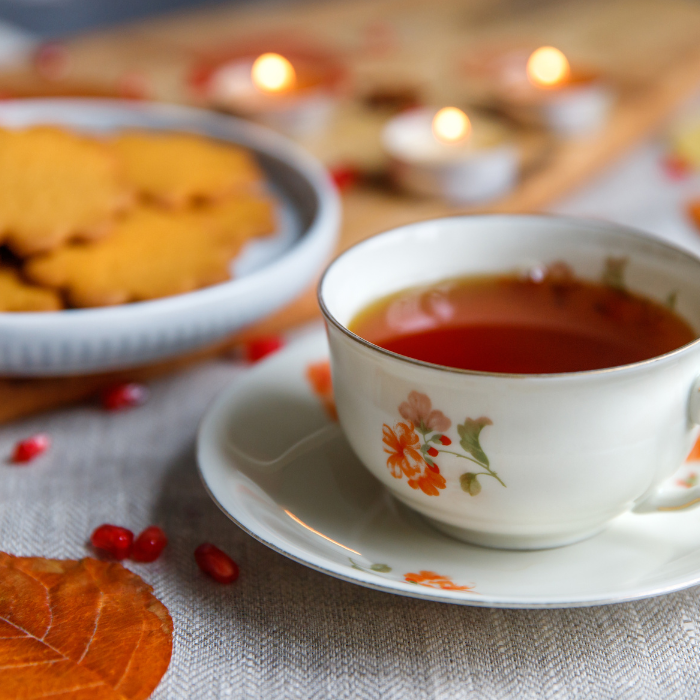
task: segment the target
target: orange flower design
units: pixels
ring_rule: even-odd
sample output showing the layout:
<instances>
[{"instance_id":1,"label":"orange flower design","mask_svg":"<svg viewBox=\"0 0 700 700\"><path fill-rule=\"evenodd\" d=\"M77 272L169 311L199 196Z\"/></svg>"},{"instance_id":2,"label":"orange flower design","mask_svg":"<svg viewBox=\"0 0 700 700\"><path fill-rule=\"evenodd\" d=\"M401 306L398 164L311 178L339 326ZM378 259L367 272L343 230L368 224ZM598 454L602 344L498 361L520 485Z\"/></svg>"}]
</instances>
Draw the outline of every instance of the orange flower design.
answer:
<instances>
[{"instance_id":1,"label":"orange flower design","mask_svg":"<svg viewBox=\"0 0 700 700\"><path fill-rule=\"evenodd\" d=\"M430 399L427 395L414 390L409 393L408 400L400 404L399 408L399 412L403 418L410 421L421 430L425 432L445 432L451 427L451 421L440 411L432 408L432 403Z\"/></svg>"},{"instance_id":2,"label":"orange flower design","mask_svg":"<svg viewBox=\"0 0 700 700\"><path fill-rule=\"evenodd\" d=\"M431 571L422 570L418 573L408 573L403 576L406 582L412 583L435 589L459 591L473 591L474 586L460 586L453 583L450 577L440 575Z\"/></svg>"},{"instance_id":3,"label":"orange flower design","mask_svg":"<svg viewBox=\"0 0 700 700\"><path fill-rule=\"evenodd\" d=\"M408 484L414 489L419 489L429 496L439 496L439 489L444 489L446 486L446 479L441 475L437 465L432 466L427 465L422 475L412 479L409 479Z\"/></svg>"},{"instance_id":4,"label":"orange flower design","mask_svg":"<svg viewBox=\"0 0 700 700\"><path fill-rule=\"evenodd\" d=\"M401 479L404 474L408 477L420 474L424 461L418 449L419 439L411 422L405 423L400 422L392 428L386 424L383 425L383 443L387 446L383 449L389 456L387 460L387 465L393 477Z\"/></svg>"},{"instance_id":5,"label":"orange flower design","mask_svg":"<svg viewBox=\"0 0 700 700\"><path fill-rule=\"evenodd\" d=\"M334 399L330 363L327 359L322 361L308 365L306 372L306 377L314 392L318 397L329 416L333 420L337 420L337 412Z\"/></svg>"},{"instance_id":6,"label":"orange flower design","mask_svg":"<svg viewBox=\"0 0 700 700\"><path fill-rule=\"evenodd\" d=\"M492 420L485 416L475 419L467 417L462 424L458 424L459 446L447 450L452 444L452 438L444 434L452 425L451 420L440 410L434 409L430 397L426 394L413 390L408 395L407 400L399 403L398 412L406 422L395 424L393 431L387 424L383 424L383 441L386 446L384 451L388 454L387 465L394 477L400 479L405 474L408 478L408 485L415 490L421 490L426 496L439 496L441 490L446 489L446 480L435 460L443 453L467 460L476 466L477 470L464 473L459 478L460 488L471 496L477 496L483 489L478 477L492 477L505 487L505 483L491 467L488 457L480 443L480 435L484 427L493 424Z\"/></svg>"}]
</instances>

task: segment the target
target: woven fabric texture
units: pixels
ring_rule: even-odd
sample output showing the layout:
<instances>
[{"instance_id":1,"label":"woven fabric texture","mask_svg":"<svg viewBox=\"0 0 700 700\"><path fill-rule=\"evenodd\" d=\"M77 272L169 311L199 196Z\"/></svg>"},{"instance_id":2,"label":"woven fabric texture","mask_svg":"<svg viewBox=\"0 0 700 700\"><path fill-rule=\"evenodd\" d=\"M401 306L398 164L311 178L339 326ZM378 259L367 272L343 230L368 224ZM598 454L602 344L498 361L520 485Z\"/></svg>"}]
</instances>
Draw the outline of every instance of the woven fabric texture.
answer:
<instances>
[{"instance_id":1,"label":"woven fabric texture","mask_svg":"<svg viewBox=\"0 0 700 700\"><path fill-rule=\"evenodd\" d=\"M168 672L153 697L162 700L230 698L274 700L278 698L475 699L683 699L700 697L700 590L695 589L643 602L585 609L542 611L490 610L419 601L365 589L308 569L264 547L232 524L209 499L197 476L193 446L199 420L217 391L244 369L223 360L155 384L149 404L129 412L110 414L88 406L57 412L0 429L0 455L9 455L16 440L41 430L53 438L51 453L24 468L0 462L0 549L15 554L77 559L87 555L86 541L93 528L105 521L125 525L136 531L155 522L167 530L171 543L162 559L150 565L127 564L151 584L172 615L175 626L174 655ZM222 586L202 576L191 554L202 541L211 541L231 553L241 566L241 578L232 586Z\"/></svg>"}]
</instances>

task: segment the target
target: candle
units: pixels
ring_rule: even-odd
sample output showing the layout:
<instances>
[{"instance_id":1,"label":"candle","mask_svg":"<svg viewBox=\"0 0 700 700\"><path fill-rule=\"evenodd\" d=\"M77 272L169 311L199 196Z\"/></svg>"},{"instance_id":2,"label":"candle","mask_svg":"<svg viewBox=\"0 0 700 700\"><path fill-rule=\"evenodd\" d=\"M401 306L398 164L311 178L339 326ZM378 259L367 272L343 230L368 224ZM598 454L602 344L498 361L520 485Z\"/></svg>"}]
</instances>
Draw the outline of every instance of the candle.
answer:
<instances>
[{"instance_id":1,"label":"candle","mask_svg":"<svg viewBox=\"0 0 700 700\"><path fill-rule=\"evenodd\" d=\"M251 70L251 82L259 92L274 95L293 91L296 84L296 73L291 63L284 57L275 53L265 53L258 57L253 63Z\"/></svg>"},{"instance_id":2,"label":"candle","mask_svg":"<svg viewBox=\"0 0 700 700\"><path fill-rule=\"evenodd\" d=\"M526 121L542 124L563 136L584 136L598 131L606 123L613 100L613 96L609 88L604 85L597 74L574 71L564 53L552 46L543 46L531 53L527 61L522 80L515 83L511 72L506 80L504 75L501 100L515 116Z\"/></svg>"},{"instance_id":3,"label":"candle","mask_svg":"<svg viewBox=\"0 0 700 700\"><path fill-rule=\"evenodd\" d=\"M217 105L241 116L255 120L294 136L303 136L325 128L336 102L320 76L306 74L301 81L297 71L291 60L277 53L267 52L255 57L238 57L225 63L212 72L207 81L207 92L209 99Z\"/></svg>"},{"instance_id":4,"label":"candle","mask_svg":"<svg viewBox=\"0 0 700 700\"><path fill-rule=\"evenodd\" d=\"M438 110L422 108L402 113L387 122L382 133L382 142L385 151L391 160L394 177L404 189L417 194L442 197L457 204L474 204L498 197L511 189L517 180L518 152L514 145L508 142L506 129L497 122L479 117L468 118L465 113L453 106Z\"/></svg>"},{"instance_id":5,"label":"candle","mask_svg":"<svg viewBox=\"0 0 700 700\"><path fill-rule=\"evenodd\" d=\"M527 76L531 83L537 87L548 89L560 86L570 77L570 66L567 58L561 51L553 47L545 46L534 51L528 59L526 70Z\"/></svg>"}]
</instances>

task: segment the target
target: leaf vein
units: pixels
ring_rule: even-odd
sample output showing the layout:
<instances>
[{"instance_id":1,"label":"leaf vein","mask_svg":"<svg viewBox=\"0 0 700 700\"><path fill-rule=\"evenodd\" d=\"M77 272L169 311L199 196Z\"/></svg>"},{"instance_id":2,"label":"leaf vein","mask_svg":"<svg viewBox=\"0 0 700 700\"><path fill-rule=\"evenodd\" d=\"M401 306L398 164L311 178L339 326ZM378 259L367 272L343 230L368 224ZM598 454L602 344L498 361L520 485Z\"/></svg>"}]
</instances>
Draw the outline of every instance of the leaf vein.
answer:
<instances>
[{"instance_id":1,"label":"leaf vein","mask_svg":"<svg viewBox=\"0 0 700 700\"><path fill-rule=\"evenodd\" d=\"M28 666L32 666L45 665L52 664L65 661L62 659L52 659L50 660L40 661L19 663L15 664L0 664L0 669L19 668Z\"/></svg>"},{"instance_id":2,"label":"leaf vein","mask_svg":"<svg viewBox=\"0 0 700 700\"><path fill-rule=\"evenodd\" d=\"M87 654L94 639L99 623L104 606L104 592L98 588L100 592L100 603L99 607L95 621L92 633L83 652L78 661L78 664L83 663L82 662Z\"/></svg>"}]
</instances>

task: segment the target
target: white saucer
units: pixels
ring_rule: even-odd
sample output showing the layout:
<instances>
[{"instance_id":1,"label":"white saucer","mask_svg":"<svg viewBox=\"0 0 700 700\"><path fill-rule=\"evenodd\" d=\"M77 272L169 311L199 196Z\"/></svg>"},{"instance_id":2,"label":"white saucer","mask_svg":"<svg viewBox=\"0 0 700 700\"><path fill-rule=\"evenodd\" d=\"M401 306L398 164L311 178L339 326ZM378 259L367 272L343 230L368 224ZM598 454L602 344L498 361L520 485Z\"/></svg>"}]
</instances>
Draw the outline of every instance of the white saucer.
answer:
<instances>
[{"instance_id":1,"label":"white saucer","mask_svg":"<svg viewBox=\"0 0 700 700\"><path fill-rule=\"evenodd\" d=\"M205 416L199 432L198 455L201 476L212 498L233 521L261 542L292 559L333 576L379 590L436 601L492 607L553 608L617 603L672 592L700 583L700 509L679 513L620 516L603 532L586 541L558 549L524 552L493 550L465 544L437 532L418 515L396 502L357 460L306 378L308 365L327 359L326 336L321 331L302 339L256 367L224 391ZM314 436L292 451L282 468L256 466L256 461L272 461L309 434ZM691 463L676 481L692 471Z\"/></svg>"}]
</instances>

